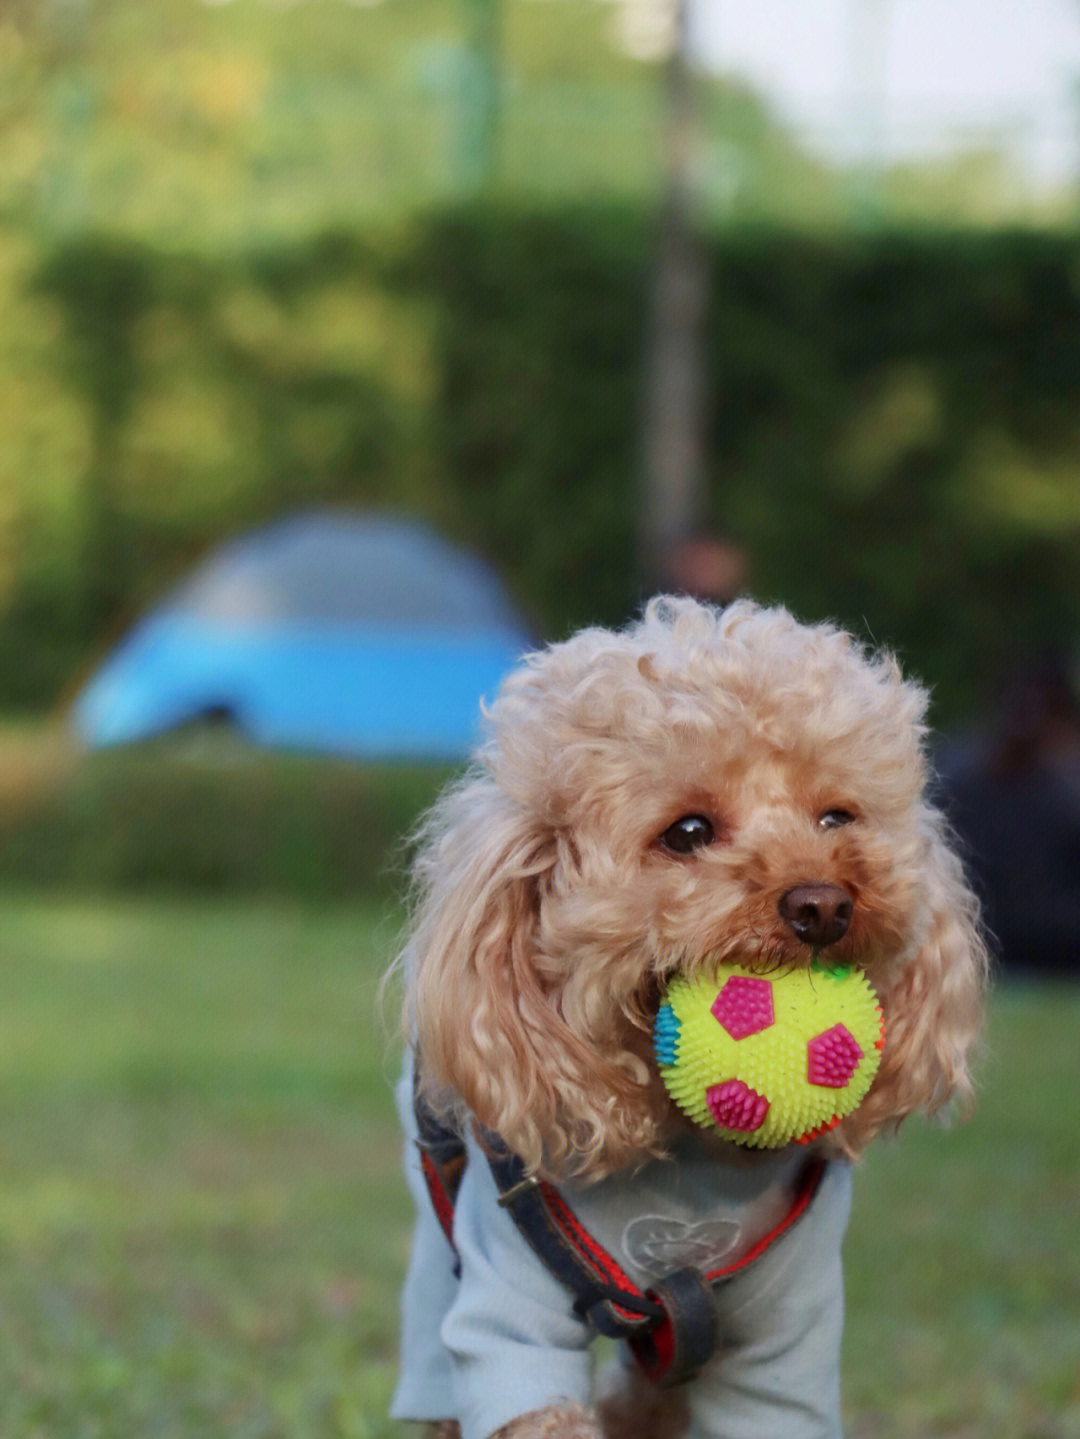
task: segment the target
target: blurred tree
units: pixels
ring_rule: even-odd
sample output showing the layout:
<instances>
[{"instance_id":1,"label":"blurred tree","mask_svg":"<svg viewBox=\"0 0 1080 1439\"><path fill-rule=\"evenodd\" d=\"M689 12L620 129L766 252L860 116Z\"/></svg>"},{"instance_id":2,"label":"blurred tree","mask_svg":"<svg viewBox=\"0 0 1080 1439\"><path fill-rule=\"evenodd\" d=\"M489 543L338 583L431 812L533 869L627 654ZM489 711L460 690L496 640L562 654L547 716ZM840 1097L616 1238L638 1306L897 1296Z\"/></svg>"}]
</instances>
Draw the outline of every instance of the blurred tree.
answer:
<instances>
[{"instance_id":1,"label":"blurred tree","mask_svg":"<svg viewBox=\"0 0 1080 1439\"><path fill-rule=\"evenodd\" d=\"M152 300L154 262L137 247L89 238L58 251L38 275L38 289L60 301L67 323L70 373L87 403L92 421L92 458L80 485L77 524L80 536L78 574L70 594L74 609L68 618L74 632L90 636L121 613L129 592L129 555L115 489L120 437L138 389L139 372L134 340L134 328Z\"/></svg>"},{"instance_id":2,"label":"blurred tree","mask_svg":"<svg viewBox=\"0 0 1080 1439\"><path fill-rule=\"evenodd\" d=\"M51 62L63 62L78 52L88 30L106 0L0 0L0 27L9 26L33 44L38 57Z\"/></svg>"}]
</instances>

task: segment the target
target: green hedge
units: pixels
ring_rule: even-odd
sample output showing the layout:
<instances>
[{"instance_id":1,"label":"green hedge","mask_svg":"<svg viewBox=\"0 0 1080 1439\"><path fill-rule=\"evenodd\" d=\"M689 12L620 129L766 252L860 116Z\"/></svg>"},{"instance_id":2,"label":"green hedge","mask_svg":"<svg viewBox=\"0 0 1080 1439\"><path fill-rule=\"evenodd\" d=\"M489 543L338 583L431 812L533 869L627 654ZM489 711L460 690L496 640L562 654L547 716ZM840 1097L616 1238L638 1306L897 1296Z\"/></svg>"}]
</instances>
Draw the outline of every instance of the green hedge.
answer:
<instances>
[{"instance_id":1,"label":"green hedge","mask_svg":"<svg viewBox=\"0 0 1080 1439\"><path fill-rule=\"evenodd\" d=\"M426 516L497 563L540 632L554 637L587 620L620 621L641 602L634 523L641 458L641 399L653 232L646 215L603 207L556 214L490 208L439 214L405 234L331 235L309 245L196 258L154 253L114 238L77 237L40 256L28 241L21 251L24 402L5 419L10 452L36 457L18 473L17 547L0 548L0 705L43 705L65 689L82 661L218 538L295 506L324 502L400 508ZM707 523L740 539L751 555L754 589L812 616L829 613L891 643L938 688L944 716L962 714L1003 651L1073 639L1080 622L1080 581L1074 559L1080 532L1080 251L1069 238L1028 234L827 239L742 233L711 237ZM10 330L0 369L15 371Z\"/></svg>"},{"instance_id":2,"label":"green hedge","mask_svg":"<svg viewBox=\"0 0 1080 1439\"><path fill-rule=\"evenodd\" d=\"M1069 642L1080 627L1080 580L1075 562L1080 513L1080 250L1062 238L1022 235L937 237L887 236L841 243L790 236L743 234L713 241L709 336L708 525L740 540L750 553L754 589L810 615L831 614L895 647L936 685L946 717L969 709L997 664L1015 650ZM633 530L633 493L639 477L639 400L647 298L648 232L608 216L560 222L450 223L438 231L436 289L446 314L442 385L437 405L447 486L478 515L482 534L556 633L594 617L618 622L640 599Z\"/></svg>"},{"instance_id":3,"label":"green hedge","mask_svg":"<svg viewBox=\"0 0 1080 1439\"><path fill-rule=\"evenodd\" d=\"M52 785L42 776L37 795L0 812L0 877L5 882L64 889L279 893L315 901L368 897L401 899L407 887L408 838L422 813L454 771L444 766L367 766L303 755L267 755L228 735L194 731L188 736L89 755Z\"/></svg>"}]
</instances>

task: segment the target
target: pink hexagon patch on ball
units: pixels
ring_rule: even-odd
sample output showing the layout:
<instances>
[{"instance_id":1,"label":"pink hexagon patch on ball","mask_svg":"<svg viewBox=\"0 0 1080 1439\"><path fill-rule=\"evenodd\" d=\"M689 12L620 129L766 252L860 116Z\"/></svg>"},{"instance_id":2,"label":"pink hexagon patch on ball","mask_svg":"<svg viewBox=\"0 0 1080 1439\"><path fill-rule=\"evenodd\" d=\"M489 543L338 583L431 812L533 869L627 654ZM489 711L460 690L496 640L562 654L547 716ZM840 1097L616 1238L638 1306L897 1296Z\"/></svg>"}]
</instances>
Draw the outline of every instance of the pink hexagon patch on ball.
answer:
<instances>
[{"instance_id":1,"label":"pink hexagon patch on ball","mask_svg":"<svg viewBox=\"0 0 1080 1439\"><path fill-rule=\"evenodd\" d=\"M734 976L728 979L717 995L711 1006L711 1012L728 1034L735 1040L740 1040L767 1029L776 1021L772 985L767 979Z\"/></svg>"},{"instance_id":2,"label":"pink hexagon patch on ball","mask_svg":"<svg viewBox=\"0 0 1080 1439\"><path fill-rule=\"evenodd\" d=\"M736 1132L751 1133L759 1129L764 1122L769 1110L769 1101L740 1080L733 1079L711 1086L706 1092L706 1102L714 1120L720 1127Z\"/></svg>"},{"instance_id":3,"label":"pink hexagon patch on ball","mask_svg":"<svg viewBox=\"0 0 1080 1439\"><path fill-rule=\"evenodd\" d=\"M852 1035L843 1024L837 1024L831 1029L816 1036L808 1042L808 1083L823 1087L842 1088L847 1086L857 1071L863 1056L862 1050Z\"/></svg>"}]
</instances>

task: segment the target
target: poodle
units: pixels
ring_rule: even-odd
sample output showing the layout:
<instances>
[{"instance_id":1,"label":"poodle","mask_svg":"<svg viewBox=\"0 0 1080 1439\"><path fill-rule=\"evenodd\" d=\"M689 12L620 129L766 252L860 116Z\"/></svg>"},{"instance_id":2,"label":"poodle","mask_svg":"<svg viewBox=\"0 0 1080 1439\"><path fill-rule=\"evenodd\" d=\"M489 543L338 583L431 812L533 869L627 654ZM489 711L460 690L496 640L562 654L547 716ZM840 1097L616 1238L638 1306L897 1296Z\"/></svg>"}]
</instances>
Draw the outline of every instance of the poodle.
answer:
<instances>
[{"instance_id":1,"label":"poodle","mask_svg":"<svg viewBox=\"0 0 1080 1439\"><path fill-rule=\"evenodd\" d=\"M436 1439L599 1439L600 1435L734 1439L833 1439L841 1433L838 1365L842 1316L840 1247L848 1212L851 1165L877 1133L971 1095L970 1055L979 1030L988 962L973 898L941 817L926 797L926 694L897 665L829 624L802 625L786 611L739 600L720 612L690 599L659 597L624 631L588 629L527 659L504 683L487 716L487 737L467 775L440 798L422 827L415 868L416 902L402 965L411 1060L398 1098L406 1127L417 1138L415 1094L439 1133L459 1136L453 1207L437 1224L422 1181L422 1145L410 1147L409 1174L420 1212L403 1304L402 1369L393 1414L428 1423ZM757 1152L691 1125L670 1102L653 1057L651 1030L667 980L731 958L767 970L807 964L824 949L828 958L864 969L884 1009L886 1041L875 1083L857 1110L812 1145ZM592 1328L581 1305L524 1238L493 1172L492 1150L513 1157L521 1189L542 1187L593 1249L654 1298L663 1273L687 1264L728 1277L704 1286L715 1332L690 1379L672 1388L654 1384L620 1342L597 1377L590 1354Z\"/></svg>"}]
</instances>

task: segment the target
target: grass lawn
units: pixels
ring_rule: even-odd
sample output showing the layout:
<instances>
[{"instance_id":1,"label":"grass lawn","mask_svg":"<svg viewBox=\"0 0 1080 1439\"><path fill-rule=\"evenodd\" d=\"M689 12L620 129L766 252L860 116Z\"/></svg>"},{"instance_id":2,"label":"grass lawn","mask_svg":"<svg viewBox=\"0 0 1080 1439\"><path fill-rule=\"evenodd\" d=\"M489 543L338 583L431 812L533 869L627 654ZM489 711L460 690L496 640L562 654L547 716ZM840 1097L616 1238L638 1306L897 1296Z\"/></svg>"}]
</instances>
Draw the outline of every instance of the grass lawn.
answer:
<instances>
[{"instance_id":1,"label":"grass lawn","mask_svg":"<svg viewBox=\"0 0 1080 1439\"><path fill-rule=\"evenodd\" d=\"M406 1256L407 1224L389 1096L392 1062L377 1014L377 981L394 933L371 912L219 904L70 902L8 896L4 901L0 1066L0 1149L5 1183L0 1191L0 1431L6 1436L289 1436L376 1436L394 1432L382 1419L394 1375L395 1289Z\"/></svg>"},{"instance_id":2,"label":"grass lawn","mask_svg":"<svg viewBox=\"0 0 1080 1439\"><path fill-rule=\"evenodd\" d=\"M253 903L77 900L9 890L4 896L0 1020L0 1254L0 1432L15 1439L170 1436L392 1439L399 1432L383 1418L394 1374L396 1288L406 1255L409 1219L389 1094L395 1063L379 1013L377 982L394 926L373 910ZM1065 1439L1080 1432L1080 1122L1074 1100L1080 989L1008 990L996 997L980 1114L971 1126L947 1135L914 1124L898 1144L878 1147L861 1171L849 1245L848 1439Z\"/></svg>"}]
</instances>

